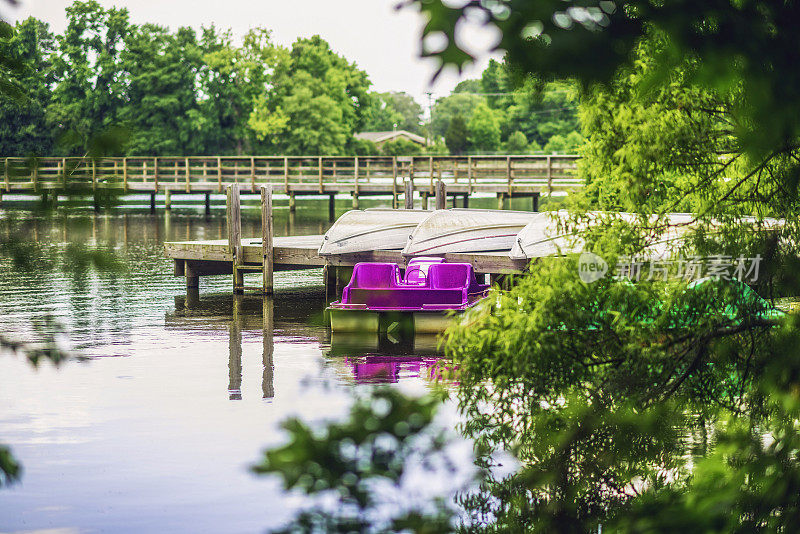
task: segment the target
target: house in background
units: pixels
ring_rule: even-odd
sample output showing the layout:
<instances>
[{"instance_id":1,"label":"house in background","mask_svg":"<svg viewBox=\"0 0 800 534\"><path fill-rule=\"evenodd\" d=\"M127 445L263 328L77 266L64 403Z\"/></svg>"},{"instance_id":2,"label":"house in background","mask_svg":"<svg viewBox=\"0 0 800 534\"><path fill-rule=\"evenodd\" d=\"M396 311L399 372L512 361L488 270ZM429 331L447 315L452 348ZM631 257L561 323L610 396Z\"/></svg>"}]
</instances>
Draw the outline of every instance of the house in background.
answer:
<instances>
[{"instance_id":1,"label":"house in background","mask_svg":"<svg viewBox=\"0 0 800 534\"><path fill-rule=\"evenodd\" d=\"M403 130L394 130L396 131L372 132L364 132L356 133L354 137L357 139L361 139L369 141L375 144L378 148L382 148L385 143L402 139L416 143L423 147L428 146L425 138L419 135Z\"/></svg>"}]
</instances>

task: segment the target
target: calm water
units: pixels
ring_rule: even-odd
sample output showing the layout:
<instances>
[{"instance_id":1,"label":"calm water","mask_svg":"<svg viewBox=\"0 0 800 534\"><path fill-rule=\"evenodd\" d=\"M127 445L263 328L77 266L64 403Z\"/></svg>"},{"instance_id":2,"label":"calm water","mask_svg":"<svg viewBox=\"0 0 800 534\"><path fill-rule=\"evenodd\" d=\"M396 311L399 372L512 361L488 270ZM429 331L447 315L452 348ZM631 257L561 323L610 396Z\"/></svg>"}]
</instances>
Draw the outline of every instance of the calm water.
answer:
<instances>
[{"instance_id":1,"label":"calm water","mask_svg":"<svg viewBox=\"0 0 800 534\"><path fill-rule=\"evenodd\" d=\"M264 448L283 441L279 421L296 414L312 421L339 416L348 409L351 389L386 381L415 392L428 388L437 363L434 338L400 346L373 338L333 338L322 320L324 301L319 270L277 273L275 299L231 296L229 277L202 278L200 298L186 296L182 278L172 277L172 262L163 257L163 241L224 238L224 211L216 208L208 218L199 208L185 208L155 215L133 209L96 214L82 209L66 209L48 216L17 208L0 211L0 236L17 235L33 260L30 270L14 269L8 260L0 259L0 327L6 334L27 340L38 340L42 332L58 332L61 346L88 357L87 361L70 361L56 369L47 363L34 370L22 357L0 352L0 442L9 445L25 467L22 482L0 491L0 532L58 529L65 532L124 531L257 532L283 523L302 502L298 496L284 495L275 479L253 476L248 470ZM277 235L321 234L327 229L327 201L299 201L296 217L278 207L275 225ZM111 247L128 269L122 273L65 268L61 264L67 242ZM243 236L261 234L255 205L244 213Z\"/></svg>"}]
</instances>

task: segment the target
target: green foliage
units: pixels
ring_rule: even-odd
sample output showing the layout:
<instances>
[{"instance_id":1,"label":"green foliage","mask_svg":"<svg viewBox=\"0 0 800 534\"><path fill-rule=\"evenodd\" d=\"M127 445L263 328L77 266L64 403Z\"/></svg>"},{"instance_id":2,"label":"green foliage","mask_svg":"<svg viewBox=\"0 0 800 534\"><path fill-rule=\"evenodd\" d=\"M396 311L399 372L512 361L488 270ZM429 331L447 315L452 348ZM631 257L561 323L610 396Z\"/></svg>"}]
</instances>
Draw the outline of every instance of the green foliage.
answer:
<instances>
[{"instance_id":1,"label":"green foliage","mask_svg":"<svg viewBox=\"0 0 800 534\"><path fill-rule=\"evenodd\" d=\"M552 136L544 147L544 152L552 154L576 154L585 142L582 136L577 132L572 131L565 136L562 136L557 134Z\"/></svg>"},{"instance_id":2,"label":"green foliage","mask_svg":"<svg viewBox=\"0 0 800 534\"><path fill-rule=\"evenodd\" d=\"M484 17L488 26L497 30L500 36L498 48L506 52L509 62L520 70L547 79L577 78L585 85L610 82L622 67L635 67L635 48L654 31L664 35L667 45L654 60L656 64L652 74L642 85L644 91L658 86L689 58L697 63L689 75L689 82L696 87L715 91L723 97L741 96L741 104L735 108L734 134L753 155L763 155L794 142L800 134L800 94L794 89L800 85L795 67L799 45L795 26L800 14L800 5L772 0L691 2L687 0L656 3L644 0L575 5L567 10L561 0L504 3L480 2L454 5L443 0L410 0L428 19L423 31L423 45L434 35L445 43L434 49L423 46L424 55L438 58L442 65L460 68L475 58L456 39L457 26L469 18Z\"/></svg>"},{"instance_id":3,"label":"green foliage","mask_svg":"<svg viewBox=\"0 0 800 534\"><path fill-rule=\"evenodd\" d=\"M468 123L469 139L473 148L482 151L493 151L497 149L500 143L500 126L501 120L498 112L492 109L485 103L482 102L476 106Z\"/></svg>"},{"instance_id":4,"label":"green foliage","mask_svg":"<svg viewBox=\"0 0 800 534\"><path fill-rule=\"evenodd\" d=\"M379 485L386 484L398 490L403 483L407 467L413 462L427 459L441 452L447 441L443 432L432 424L442 397L435 395L410 399L392 388L379 388L354 403L347 418L339 422L331 422L318 431L297 419L289 419L282 425L289 435L287 444L266 451L262 462L252 468L256 473L280 475L287 490L298 490L310 496L333 496L337 502L333 510L321 504L306 510L280 532L396 532L404 529L419 532L451 532L451 513L443 502L435 502L431 508L419 509L412 506L391 504L391 515L386 514L386 503L381 501Z\"/></svg>"},{"instance_id":5,"label":"green foliage","mask_svg":"<svg viewBox=\"0 0 800 534\"><path fill-rule=\"evenodd\" d=\"M275 73L275 90L270 96L270 109L274 111L280 108L287 119L285 133L278 138L277 149L288 154L339 155L344 153L354 133L362 129L365 113L371 103L368 88L370 83L366 74L344 58L334 53L321 37L315 36L309 39L300 39L293 44L288 60L277 66Z\"/></svg>"},{"instance_id":6,"label":"green foliage","mask_svg":"<svg viewBox=\"0 0 800 534\"><path fill-rule=\"evenodd\" d=\"M9 448L0 444L0 487L9 485L19 480L21 476L22 469L20 465L11 453Z\"/></svg>"},{"instance_id":7,"label":"green foliage","mask_svg":"<svg viewBox=\"0 0 800 534\"><path fill-rule=\"evenodd\" d=\"M472 115L475 108L481 103L485 103L485 98L479 95L460 93L455 93L451 95L437 100L432 110L431 125L431 132L434 137L444 137L453 118L457 116L461 116L468 120Z\"/></svg>"},{"instance_id":8,"label":"green foliage","mask_svg":"<svg viewBox=\"0 0 800 534\"><path fill-rule=\"evenodd\" d=\"M396 129L421 134L422 130L421 122L422 108L411 95L403 92L388 92L384 93L371 93L371 102L365 114L365 118L362 131L392 131Z\"/></svg>"},{"instance_id":9,"label":"green foliage","mask_svg":"<svg viewBox=\"0 0 800 534\"><path fill-rule=\"evenodd\" d=\"M503 152L510 154L527 154L529 151L529 144L525 134L520 131L516 131L509 136L509 137L503 148Z\"/></svg>"},{"instance_id":10,"label":"green foliage","mask_svg":"<svg viewBox=\"0 0 800 534\"><path fill-rule=\"evenodd\" d=\"M0 39L0 56L5 67L0 66L0 153L25 155L50 153L53 148L53 137L48 131L45 114L50 98L49 84L50 56L55 46L54 38L46 24L31 17L17 24L12 36L6 39Z\"/></svg>"},{"instance_id":11,"label":"green foliage","mask_svg":"<svg viewBox=\"0 0 800 534\"><path fill-rule=\"evenodd\" d=\"M380 152L375 143L371 141L364 139L360 139L352 138L350 150L354 155L375 155Z\"/></svg>"},{"instance_id":12,"label":"green foliage","mask_svg":"<svg viewBox=\"0 0 800 534\"><path fill-rule=\"evenodd\" d=\"M416 155L422 153L423 147L418 143L402 138L398 138L398 139L385 143L381 149L382 154L389 156Z\"/></svg>"},{"instance_id":13,"label":"green foliage","mask_svg":"<svg viewBox=\"0 0 800 534\"><path fill-rule=\"evenodd\" d=\"M451 154L459 155L464 153L467 149L469 145L469 134L466 123L461 115L456 115L450 122L445 137L445 143Z\"/></svg>"}]
</instances>

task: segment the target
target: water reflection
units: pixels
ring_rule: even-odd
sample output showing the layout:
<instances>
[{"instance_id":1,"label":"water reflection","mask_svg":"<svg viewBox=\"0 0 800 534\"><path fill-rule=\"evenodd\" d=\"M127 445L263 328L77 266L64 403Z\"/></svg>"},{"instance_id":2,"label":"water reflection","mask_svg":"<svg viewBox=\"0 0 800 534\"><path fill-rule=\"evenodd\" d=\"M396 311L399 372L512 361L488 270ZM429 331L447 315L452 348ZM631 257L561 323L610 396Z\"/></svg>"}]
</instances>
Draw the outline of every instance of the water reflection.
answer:
<instances>
[{"instance_id":1,"label":"water reflection","mask_svg":"<svg viewBox=\"0 0 800 534\"><path fill-rule=\"evenodd\" d=\"M398 339L384 333L333 333L325 354L333 362L338 362L348 369L354 381L360 384L394 383L407 378L420 378L426 380L436 380L442 377L441 356L438 351L438 338L434 335L419 335L404 339Z\"/></svg>"}]
</instances>

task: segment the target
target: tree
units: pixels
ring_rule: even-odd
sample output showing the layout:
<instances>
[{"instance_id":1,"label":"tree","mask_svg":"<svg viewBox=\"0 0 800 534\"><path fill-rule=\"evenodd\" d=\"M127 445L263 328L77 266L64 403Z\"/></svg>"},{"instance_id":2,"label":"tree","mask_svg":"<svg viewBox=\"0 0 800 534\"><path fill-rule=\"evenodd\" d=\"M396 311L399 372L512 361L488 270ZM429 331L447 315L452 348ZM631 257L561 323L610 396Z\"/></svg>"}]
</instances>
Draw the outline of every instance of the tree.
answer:
<instances>
[{"instance_id":1,"label":"tree","mask_svg":"<svg viewBox=\"0 0 800 534\"><path fill-rule=\"evenodd\" d=\"M565 136L557 135L552 136L544 148L544 151L551 154L575 154L585 141L579 133L573 131Z\"/></svg>"},{"instance_id":2,"label":"tree","mask_svg":"<svg viewBox=\"0 0 800 534\"><path fill-rule=\"evenodd\" d=\"M381 151L384 155L391 156L399 156L420 154L422 152L422 148L419 143L416 143L402 138L387 142L383 145Z\"/></svg>"},{"instance_id":3,"label":"tree","mask_svg":"<svg viewBox=\"0 0 800 534\"><path fill-rule=\"evenodd\" d=\"M5 40L0 40L0 56L8 62L18 66L7 74L6 87L0 95L0 153L9 155L24 156L36 154L41 155L52 153L54 144L54 138L45 120L45 113L51 98L49 86L52 81L50 57L55 48L55 41L48 25L34 18L29 18L16 24L13 36ZM15 89L9 93L10 87Z\"/></svg>"},{"instance_id":4,"label":"tree","mask_svg":"<svg viewBox=\"0 0 800 534\"><path fill-rule=\"evenodd\" d=\"M472 115L473 111L480 103L485 102L485 98L478 95L461 93L457 93L449 96L438 99L435 104L432 110L431 121L431 133L436 138L444 137L451 121L455 116L460 115L468 121Z\"/></svg>"},{"instance_id":5,"label":"tree","mask_svg":"<svg viewBox=\"0 0 800 534\"><path fill-rule=\"evenodd\" d=\"M77 1L66 9L68 22L64 35L57 37L58 50L53 59L53 70L56 83L47 113L47 119L54 132L62 136L65 141L59 145L65 154L85 154L89 149L93 138L110 129L119 125L121 110L125 102L125 80L121 73L121 49L130 28L128 10L113 8L105 9L95 0Z\"/></svg>"},{"instance_id":6,"label":"tree","mask_svg":"<svg viewBox=\"0 0 800 534\"><path fill-rule=\"evenodd\" d=\"M315 154L336 155L343 154L354 133L361 130L370 101L368 90L370 83L366 74L341 56L334 53L321 37L315 36L309 39L300 39L294 43L287 60L279 63L276 69L274 80L274 89L269 98L269 108L274 114L279 110L286 118L286 130L277 142L278 149L289 154Z\"/></svg>"},{"instance_id":7,"label":"tree","mask_svg":"<svg viewBox=\"0 0 800 534\"><path fill-rule=\"evenodd\" d=\"M422 129L421 124L422 107L409 94L402 92L388 92L384 93L371 93L371 103L365 115L365 121L362 127L364 131L392 131L396 129L404 130L414 133L421 133Z\"/></svg>"},{"instance_id":8,"label":"tree","mask_svg":"<svg viewBox=\"0 0 800 534\"><path fill-rule=\"evenodd\" d=\"M503 150L509 154L524 154L528 152L529 144L527 139L522 131L515 131L508 139Z\"/></svg>"},{"instance_id":9,"label":"tree","mask_svg":"<svg viewBox=\"0 0 800 534\"><path fill-rule=\"evenodd\" d=\"M475 109L468 123L469 137L472 146L478 150L487 151L494 151L499 146L500 140L500 119L497 112L491 109L487 104L482 102Z\"/></svg>"},{"instance_id":10,"label":"tree","mask_svg":"<svg viewBox=\"0 0 800 534\"><path fill-rule=\"evenodd\" d=\"M466 123L461 115L456 115L450 122L445 137L445 142L450 153L456 155L462 154L467 150L469 142L468 138L469 134Z\"/></svg>"},{"instance_id":11,"label":"tree","mask_svg":"<svg viewBox=\"0 0 800 534\"><path fill-rule=\"evenodd\" d=\"M121 54L121 67L127 78L126 103L120 111L120 118L131 134L126 147L127 153L133 155L191 155L203 152L202 116L197 99L197 76L202 64L202 54L193 29L181 27L175 35L168 34L167 28L146 24L142 26L132 27L125 39L125 46Z\"/></svg>"},{"instance_id":12,"label":"tree","mask_svg":"<svg viewBox=\"0 0 800 534\"><path fill-rule=\"evenodd\" d=\"M241 154L252 149L255 139L264 140L269 135L282 131L286 121L279 106L269 109L265 104L267 93L279 64L285 64L288 60L286 51L272 43L269 30L261 28L252 29L245 36L241 46L234 46L231 31L220 32L213 26L204 29L201 41L204 52L203 61L204 65L200 71L201 85L200 91L203 120L203 131L207 134L206 149L209 153Z\"/></svg>"}]
</instances>

